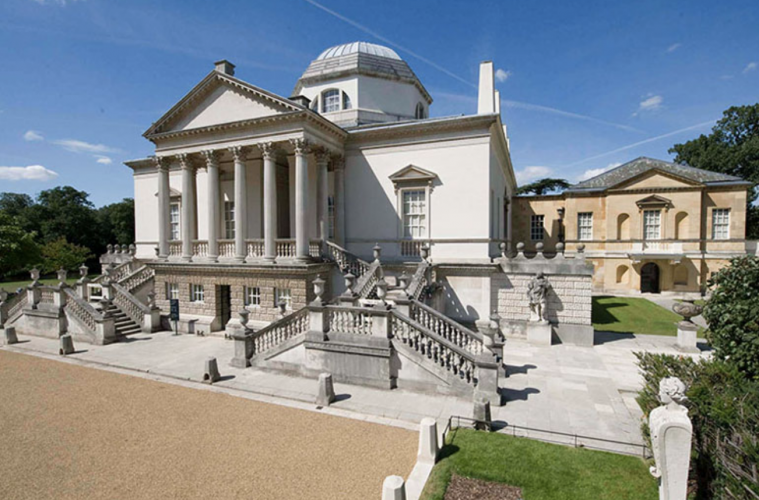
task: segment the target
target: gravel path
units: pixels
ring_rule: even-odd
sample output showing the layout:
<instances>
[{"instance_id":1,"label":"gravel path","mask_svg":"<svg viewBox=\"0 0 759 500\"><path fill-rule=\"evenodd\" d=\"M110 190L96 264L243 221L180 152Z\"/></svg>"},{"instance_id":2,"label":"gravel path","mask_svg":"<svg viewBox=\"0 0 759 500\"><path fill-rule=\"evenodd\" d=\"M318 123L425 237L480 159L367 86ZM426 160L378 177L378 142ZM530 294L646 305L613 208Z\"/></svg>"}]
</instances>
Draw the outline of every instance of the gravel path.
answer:
<instances>
[{"instance_id":1,"label":"gravel path","mask_svg":"<svg viewBox=\"0 0 759 500\"><path fill-rule=\"evenodd\" d=\"M415 459L417 434L410 431L257 402L34 357L0 350L0 499L78 498L181 499L203 498L290 499L379 499L383 479L388 475L408 476Z\"/></svg>"}]
</instances>

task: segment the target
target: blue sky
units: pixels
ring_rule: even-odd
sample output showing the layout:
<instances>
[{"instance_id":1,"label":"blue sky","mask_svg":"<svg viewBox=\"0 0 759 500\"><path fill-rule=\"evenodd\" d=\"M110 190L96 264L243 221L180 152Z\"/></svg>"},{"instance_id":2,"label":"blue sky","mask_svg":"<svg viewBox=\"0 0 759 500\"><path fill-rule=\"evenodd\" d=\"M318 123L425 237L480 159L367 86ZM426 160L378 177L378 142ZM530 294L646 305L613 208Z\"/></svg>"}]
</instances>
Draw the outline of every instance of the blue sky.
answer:
<instances>
[{"instance_id":1,"label":"blue sky","mask_svg":"<svg viewBox=\"0 0 759 500\"><path fill-rule=\"evenodd\" d=\"M284 1L4 0L0 8L0 190L33 193L58 185L70 185L88 192L97 206L132 196L131 171L121 162L151 154L151 144L140 135L212 69L214 60L226 57L237 65L237 77L287 97L301 73L325 47L360 40L392 46L411 66L434 98L431 116L475 113L479 61L494 60L515 168L522 182L550 175L573 181L642 155L671 160L667 148L706 132L728 106L757 103L759 96L759 4L754 0L699 1L432 1L288 0Z\"/></svg>"}]
</instances>

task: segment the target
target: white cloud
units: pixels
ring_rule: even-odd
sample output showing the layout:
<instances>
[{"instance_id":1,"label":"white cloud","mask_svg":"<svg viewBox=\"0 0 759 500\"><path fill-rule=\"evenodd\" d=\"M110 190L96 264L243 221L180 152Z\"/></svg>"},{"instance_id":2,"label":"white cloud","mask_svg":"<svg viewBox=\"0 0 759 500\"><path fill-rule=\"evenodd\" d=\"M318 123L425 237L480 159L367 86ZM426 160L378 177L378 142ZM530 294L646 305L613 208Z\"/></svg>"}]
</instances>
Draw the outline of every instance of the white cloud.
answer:
<instances>
[{"instance_id":1,"label":"white cloud","mask_svg":"<svg viewBox=\"0 0 759 500\"><path fill-rule=\"evenodd\" d=\"M40 165L31 165L26 167L4 166L0 166L0 180L19 181L19 180L48 181L54 179L59 176L57 173Z\"/></svg>"},{"instance_id":2,"label":"white cloud","mask_svg":"<svg viewBox=\"0 0 759 500\"><path fill-rule=\"evenodd\" d=\"M655 111L661 108L663 101L663 97L659 95L652 95L650 94L640 102L638 109L633 115L634 117L643 112Z\"/></svg>"},{"instance_id":3,"label":"white cloud","mask_svg":"<svg viewBox=\"0 0 759 500\"><path fill-rule=\"evenodd\" d=\"M675 51L681 47L683 45L680 43L675 43L671 45L666 49L667 54L668 53L671 53Z\"/></svg>"},{"instance_id":4,"label":"white cloud","mask_svg":"<svg viewBox=\"0 0 759 500\"><path fill-rule=\"evenodd\" d=\"M496 70L495 75L495 79L499 82L504 82L512 76L512 72L511 71L507 71L500 68Z\"/></svg>"},{"instance_id":5,"label":"white cloud","mask_svg":"<svg viewBox=\"0 0 759 500\"><path fill-rule=\"evenodd\" d=\"M101 155L95 155L97 159L97 163L101 164L108 165L112 163L112 159L110 157Z\"/></svg>"},{"instance_id":6,"label":"white cloud","mask_svg":"<svg viewBox=\"0 0 759 500\"><path fill-rule=\"evenodd\" d=\"M69 151L77 153L83 153L83 152L96 154L111 153L118 153L120 150L101 144L94 144L83 141L72 139L55 140L53 142L58 145Z\"/></svg>"},{"instance_id":7,"label":"white cloud","mask_svg":"<svg viewBox=\"0 0 759 500\"><path fill-rule=\"evenodd\" d=\"M37 131L32 130L28 130L23 136L24 140L29 141L40 141L44 140L44 137Z\"/></svg>"},{"instance_id":8,"label":"white cloud","mask_svg":"<svg viewBox=\"0 0 759 500\"><path fill-rule=\"evenodd\" d=\"M756 62L749 62L743 70L742 72L745 74L755 70L759 68L759 64Z\"/></svg>"},{"instance_id":9,"label":"white cloud","mask_svg":"<svg viewBox=\"0 0 759 500\"><path fill-rule=\"evenodd\" d=\"M526 184L530 182L550 176L553 171L551 168L543 166L528 166L523 169L515 172L517 183L520 185Z\"/></svg>"},{"instance_id":10,"label":"white cloud","mask_svg":"<svg viewBox=\"0 0 759 500\"><path fill-rule=\"evenodd\" d=\"M579 182L584 181L590 179L599 175L622 164L616 161L615 163L611 163L604 167L593 169L589 169L584 172L578 179Z\"/></svg>"}]
</instances>

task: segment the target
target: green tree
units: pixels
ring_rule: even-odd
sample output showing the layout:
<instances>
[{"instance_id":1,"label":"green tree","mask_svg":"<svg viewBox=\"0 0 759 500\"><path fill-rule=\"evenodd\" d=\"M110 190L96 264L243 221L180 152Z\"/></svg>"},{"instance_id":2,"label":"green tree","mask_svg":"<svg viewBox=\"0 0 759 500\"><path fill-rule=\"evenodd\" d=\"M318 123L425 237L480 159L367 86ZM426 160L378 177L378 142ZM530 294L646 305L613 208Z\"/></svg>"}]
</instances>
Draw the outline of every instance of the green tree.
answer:
<instances>
[{"instance_id":1,"label":"green tree","mask_svg":"<svg viewBox=\"0 0 759 500\"><path fill-rule=\"evenodd\" d=\"M703 315L709 326L706 335L714 350L715 356L733 365L749 378L759 380L759 258L754 256L743 256L731 260L730 264L715 274L708 283L713 289L712 295L705 305Z\"/></svg>"},{"instance_id":2,"label":"green tree","mask_svg":"<svg viewBox=\"0 0 759 500\"><path fill-rule=\"evenodd\" d=\"M697 168L738 176L754 184L749 193L747 210L746 237L750 239L759 239L759 208L753 204L759 194L759 103L753 105L737 106L731 107L723 113L723 117L713 128L711 133L681 144L674 145L668 152L676 153L675 162L684 163Z\"/></svg>"},{"instance_id":3,"label":"green tree","mask_svg":"<svg viewBox=\"0 0 759 500\"><path fill-rule=\"evenodd\" d=\"M520 195L529 194L541 195L556 191L561 191L571 186L565 179L545 178L526 185L522 186L517 189L516 194Z\"/></svg>"},{"instance_id":4,"label":"green tree","mask_svg":"<svg viewBox=\"0 0 759 500\"><path fill-rule=\"evenodd\" d=\"M0 210L0 277L4 277L14 275L31 267L39 259L39 250L37 245L34 240L34 234L25 231L14 217L13 217Z\"/></svg>"},{"instance_id":5,"label":"green tree","mask_svg":"<svg viewBox=\"0 0 759 500\"><path fill-rule=\"evenodd\" d=\"M69 186L62 186L43 191L37 196L37 204L30 209L33 214L32 219L39 221L41 241L46 244L63 238L70 243L86 247L98 254L103 252L107 243L101 240L97 223L96 213L92 204L89 200L86 192L77 190Z\"/></svg>"},{"instance_id":6,"label":"green tree","mask_svg":"<svg viewBox=\"0 0 759 500\"><path fill-rule=\"evenodd\" d=\"M104 206L97 210L98 225L101 231L101 241L108 243L114 243L123 245L134 243L135 222L134 211L134 200L130 198L126 198L119 202Z\"/></svg>"},{"instance_id":7,"label":"green tree","mask_svg":"<svg viewBox=\"0 0 759 500\"><path fill-rule=\"evenodd\" d=\"M94 257L88 248L68 242L64 237L58 239L47 243L41 248L42 262L41 268L44 273L52 273L62 268L68 271L75 271L84 263Z\"/></svg>"},{"instance_id":8,"label":"green tree","mask_svg":"<svg viewBox=\"0 0 759 500\"><path fill-rule=\"evenodd\" d=\"M39 224L29 217L32 215L31 210L35 203L31 196L25 194L8 192L4 192L0 194L0 212L15 218L18 224L24 229L29 232L33 231L36 233L39 229Z\"/></svg>"}]
</instances>

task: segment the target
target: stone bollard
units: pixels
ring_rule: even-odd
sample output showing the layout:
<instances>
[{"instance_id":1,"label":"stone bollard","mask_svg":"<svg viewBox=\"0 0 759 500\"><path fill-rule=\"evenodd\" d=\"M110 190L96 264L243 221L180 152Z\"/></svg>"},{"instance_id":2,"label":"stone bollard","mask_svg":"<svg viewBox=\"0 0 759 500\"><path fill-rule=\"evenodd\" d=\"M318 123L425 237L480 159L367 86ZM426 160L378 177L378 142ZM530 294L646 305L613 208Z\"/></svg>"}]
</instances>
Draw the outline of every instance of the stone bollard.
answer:
<instances>
[{"instance_id":1,"label":"stone bollard","mask_svg":"<svg viewBox=\"0 0 759 500\"><path fill-rule=\"evenodd\" d=\"M63 356L74 353L75 351L72 337L68 334L65 334L60 337L60 345L59 354Z\"/></svg>"},{"instance_id":2,"label":"stone bollard","mask_svg":"<svg viewBox=\"0 0 759 500\"><path fill-rule=\"evenodd\" d=\"M15 344L19 342L16 335L15 328L7 326L8 327L0 328L0 346L5 346Z\"/></svg>"},{"instance_id":3,"label":"stone bollard","mask_svg":"<svg viewBox=\"0 0 759 500\"><path fill-rule=\"evenodd\" d=\"M402 477L393 475L395 476L387 476L383 482L382 491L382 500L406 500L406 494L404 481Z\"/></svg>"},{"instance_id":4,"label":"stone bollard","mask_svg":"<svg viewBox=\"0 0 759 500\"><path fill-rule=\"evenodd\" d=\"M476 398L474 402L473 419L475 420L474 427L477 430L481 430L492 431L492 422L490 402L486 399L482 398Z\"/></svg>"},{"instance_id":5,"label":"stone bollard","mask_svg":"<svg viewBox=\"0 0 759 500\"><path fill-rule=\"evenodd\" d=\"M332 375L328 373L321 373L319 377L318 395L315 403L319 406L328 406L335 401L335 395L332 377Z\"/></svg>"},{"instance_id":6,"label":"stone bollard","mask_svg":"<svg viewBox=\"0 0 759 500\"><path fill-rule=\"evenodd\" d=\"M205 360L205 368L203 378L203 382L210 384L212 384L220 380L220 373L219 373L217 361L215 357L210 357Z\"/></svg>"},{"instance_id":7,"label":"stone bollard","mask_svg":"<svg viewBox=\"0 0 759 500\"><path fill-rule=\"evenodd\" d=\"M420 429L419 444L417 458L417 463L433 465L435 464L439 449L438 446L437 425L435 419L431 418L423 418L420 424Z\"/></svg>"}]
</instances>

